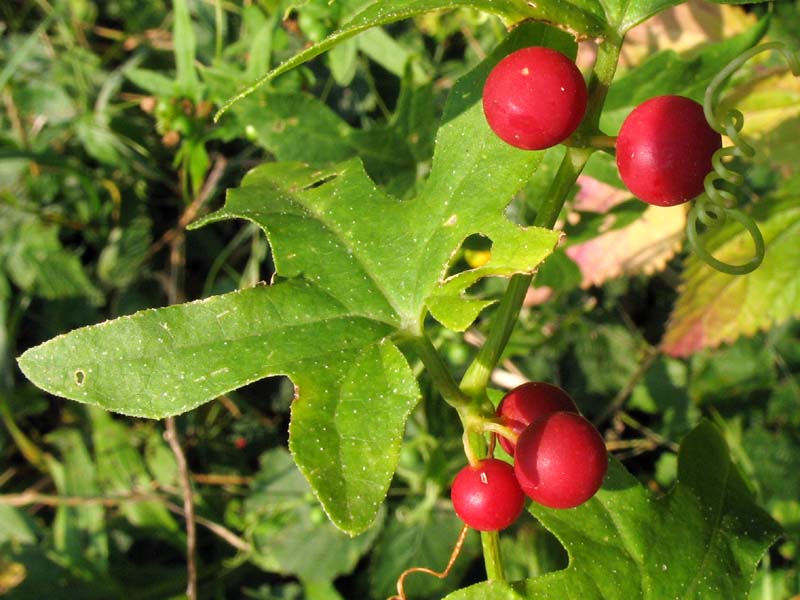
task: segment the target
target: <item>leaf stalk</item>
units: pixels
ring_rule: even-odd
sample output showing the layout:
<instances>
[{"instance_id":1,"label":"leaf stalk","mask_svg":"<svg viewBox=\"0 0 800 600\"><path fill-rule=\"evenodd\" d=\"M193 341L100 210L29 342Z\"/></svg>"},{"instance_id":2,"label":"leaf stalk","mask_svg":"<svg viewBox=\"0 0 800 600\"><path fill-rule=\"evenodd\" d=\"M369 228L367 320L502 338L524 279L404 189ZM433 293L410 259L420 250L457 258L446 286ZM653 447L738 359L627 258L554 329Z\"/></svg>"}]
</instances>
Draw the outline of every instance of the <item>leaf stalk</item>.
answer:
<instances>
[{"instance_id":1,"label":"leaf stalk","mask_svg":"<svg viewBox=\"0 0 800 600\"><path fill-rule=\"evenodd\" d=\"M425 367L434 385L445 401L458 411L462 415L472 404L471 400L456 384L442 358L428 337L424 334L420 336L409 337L407 340Z\"/></svg>"}]
</instances>

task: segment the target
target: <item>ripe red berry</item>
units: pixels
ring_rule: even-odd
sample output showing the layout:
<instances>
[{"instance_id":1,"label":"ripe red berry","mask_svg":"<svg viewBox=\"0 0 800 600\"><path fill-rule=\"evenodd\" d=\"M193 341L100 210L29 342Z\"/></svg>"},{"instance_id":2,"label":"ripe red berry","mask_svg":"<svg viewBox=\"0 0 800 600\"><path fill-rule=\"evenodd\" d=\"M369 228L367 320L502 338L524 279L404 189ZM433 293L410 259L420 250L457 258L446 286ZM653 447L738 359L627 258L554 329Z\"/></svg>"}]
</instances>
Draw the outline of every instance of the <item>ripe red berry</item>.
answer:
<instances>
[{"instance_id":1,"label":"ripe red berry","mask_svg":"<svg viewBox=\"0 0 800 600\"><path fill-rule=\"evenodd\" d=\"M558 411L564 411L578 413L578 409L573 400L563 389L545 382L526 382L507 393L498 405L496 415L502 419L504 425L508 427L517 434L521 434L524 429L539 418L547 414ZM513 456L515 444L508 439L501 436L499 440L501 445L506 452Z\"/></svg>"},{"instance_id":2,"label":"ripe red berry","mask_svg":"<svg viewBox=\"0 0 800 600\"><path fill-rule=\"evenodd\" d=\"M514 467L498 459L483 459L476 468L468 465L461 470L454 479L451 490L451 496L454 508L459 517L469 526L480 531L496 531L506 528L516 520L524 507L525 497L515 476Z\"/></svg>"},{"instance_id":3,"label":"ripe red berry","mask_svg":"<svg viewBox=\"0 0 800 600\"><path fill-rule=\"evenodd\" d=\"M517 51L507 56L494 67L486 81L483 91L483 109L490 127L498 136L509 144L527 150L541 150L561 143L575 131L581 122L586 110L588 94L583 76L574 63L562 53L546 47L529 47Z\"/></svg>"},{"instance_id":4,"label":"ripe red berry","mask_svg":"<svg viewBox=\"0 0 800 600\"><path fill-rule=\"evenodd\" d=\"M704 177L712 170L712 156L722 145L720 134L713 130L706 120L701 105L691 99L680 96L668 95L653 98L641 104L632 111L623 123L616 144L616 160L620 175L624 183L635 196L648 203L660 206L673 206L690 200L704 191Z\"/></svg>"},{"instance_id":5,"label":"ripe red berry","mask_svg":"<svg viewBox=\"0 0 800 600\"><path fill-rule=\"evenodd\" d=\"M603 439L593 425L583 417L571 412L554 412L539 419L524 430L517 443L515 458L515 472L517 479L525 494L535 501L547 507L563 509L578 506L591 498L601 486L607 470L607 455Z\"/></svg>"}]
</instances>

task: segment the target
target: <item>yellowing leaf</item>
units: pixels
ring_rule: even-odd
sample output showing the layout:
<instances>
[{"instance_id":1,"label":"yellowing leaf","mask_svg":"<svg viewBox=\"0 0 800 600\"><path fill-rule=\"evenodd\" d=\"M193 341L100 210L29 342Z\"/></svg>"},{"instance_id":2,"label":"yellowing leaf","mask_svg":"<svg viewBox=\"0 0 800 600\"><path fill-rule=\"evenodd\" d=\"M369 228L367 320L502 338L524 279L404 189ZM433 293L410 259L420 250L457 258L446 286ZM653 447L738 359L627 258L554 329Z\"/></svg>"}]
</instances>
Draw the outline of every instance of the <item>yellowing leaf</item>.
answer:
<instances>
[{"instance_id":1,"label":"yellowing leaf","mask_svg":"<svg viewBox=\"0 0 800 600\"><path fill-rule=\"evenodd\" d=\"M781 169L787 174L797 173L797 156L800 151L800 78L794 76L782 60L778 64L777 70L764 66L764 61L770 59L769 54L760 54L753 64L748 64L742 74L742 83L728 92L724 100L725 105L732 105L744 114L744 127L742 133L744 139L754 147L756 152L752 161L758 164L779 164Z\"/></svg>"},{"instance_id":2,"label":"yellowing leaf","mask_svg":"<svg viewBox=\"0 0 800 600\"><path fill-rule=\"evenodd\" d=\"M752 335L758 331L800 314L800 281L797 276L800 266L800 205L797 201L800 180L795 179L791 191L782 198L768 199L757 205L753 215L763 233L767 250L763 264L755 271L747 275L733 276L716 271L695 257L688 260L683 289L674 310L662 344L665 352L673 356L686 356L702 349L716 347L725 342L731 342L743 335ZM727 226L708 242L717 259L734 264L745 262L750 256L752 245L747 233L734 223Z\"/></svg>"},{"instance_id":3,"label":"yellowing leaf","mask_svg":"<svg viewBox=\"0 0 800 600\"><path fill-rule=\"evenodd\" d=\"M745 117L744 128L742 133L746 136L758 139L790 119L800 115L800 78L794 76L786 66L787 70L749 81L732 92L737 108L742 111Z\"/></svg>"},{"instance_id":4,"label":"yellowing leaf","mask_svg":"<svg viewBox=\"0 0 800 600\"><path fill-rule=\"evenodd\" d=\"M27 570L23 564L16 562L8 561L4 559L0 559L0 595L4 595L20 584L27 577Z\"/></svg>"}]
</instances>

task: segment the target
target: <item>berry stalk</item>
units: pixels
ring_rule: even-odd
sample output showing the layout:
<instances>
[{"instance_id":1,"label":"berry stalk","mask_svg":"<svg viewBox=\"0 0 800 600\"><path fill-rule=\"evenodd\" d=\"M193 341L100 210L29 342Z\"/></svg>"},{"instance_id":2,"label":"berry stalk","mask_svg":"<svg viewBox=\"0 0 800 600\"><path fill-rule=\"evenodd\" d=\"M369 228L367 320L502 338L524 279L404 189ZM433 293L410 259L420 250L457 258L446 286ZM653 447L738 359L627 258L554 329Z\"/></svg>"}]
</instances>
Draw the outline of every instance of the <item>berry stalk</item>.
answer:
<instances>
[{"instance_id":1,"label":"berry stalk","mask_svg":"<svg viewBox=\"0 0 800 600\"><path fill-rule=\"evenodd\" d=\"M487 577L487 581L505 581L505 573L500 548L499 531L485 531L481 533L482 548Z\"/></svg>"}]
</instances>

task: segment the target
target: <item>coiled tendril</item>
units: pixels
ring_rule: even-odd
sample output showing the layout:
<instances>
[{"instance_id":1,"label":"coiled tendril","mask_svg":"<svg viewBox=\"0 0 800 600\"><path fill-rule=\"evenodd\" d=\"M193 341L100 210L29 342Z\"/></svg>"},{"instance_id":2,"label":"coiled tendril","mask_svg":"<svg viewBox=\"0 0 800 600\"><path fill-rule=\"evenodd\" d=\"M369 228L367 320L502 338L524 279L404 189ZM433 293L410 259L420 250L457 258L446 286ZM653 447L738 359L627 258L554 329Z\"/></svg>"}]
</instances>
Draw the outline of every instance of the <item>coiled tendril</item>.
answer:
<instances>
[{"instance_id":1,"label":"coiled tendril","mask_svg":"<svg viewBox=\"0 0 800 600\"><path fill-rule=\"evenodd\" d=\"M695 253L705 262L719 271L734 275L750 273L762 263L765 253L765 244L761 232L753 219L738 209L736 196L724 185L737 186L742 184L744 176L727 167L723 161L727 157L738 157L751 158L755 153L755 149L742 138L741 133L744 123L743 113L735 109L716 112L714 106L720 89L730 75L759 53L774 50L782 53L795 77L800 75L800 57L781 42L770 42L752 48L729 63L711 82L706 91L703 107L706 119L714 130L729 137L735 145L722 148L715 152L712 158L713 171L706 176L704 181L705 193L698 197L689 213L687 227L687 238ZM700 241L697 230L699 222L709 229L721 226L729 218L736 220L748 231L754 243L755 251L753 258L744 264L736 265L725 263L715 258Z\"/></svg>"}]
</instances>

